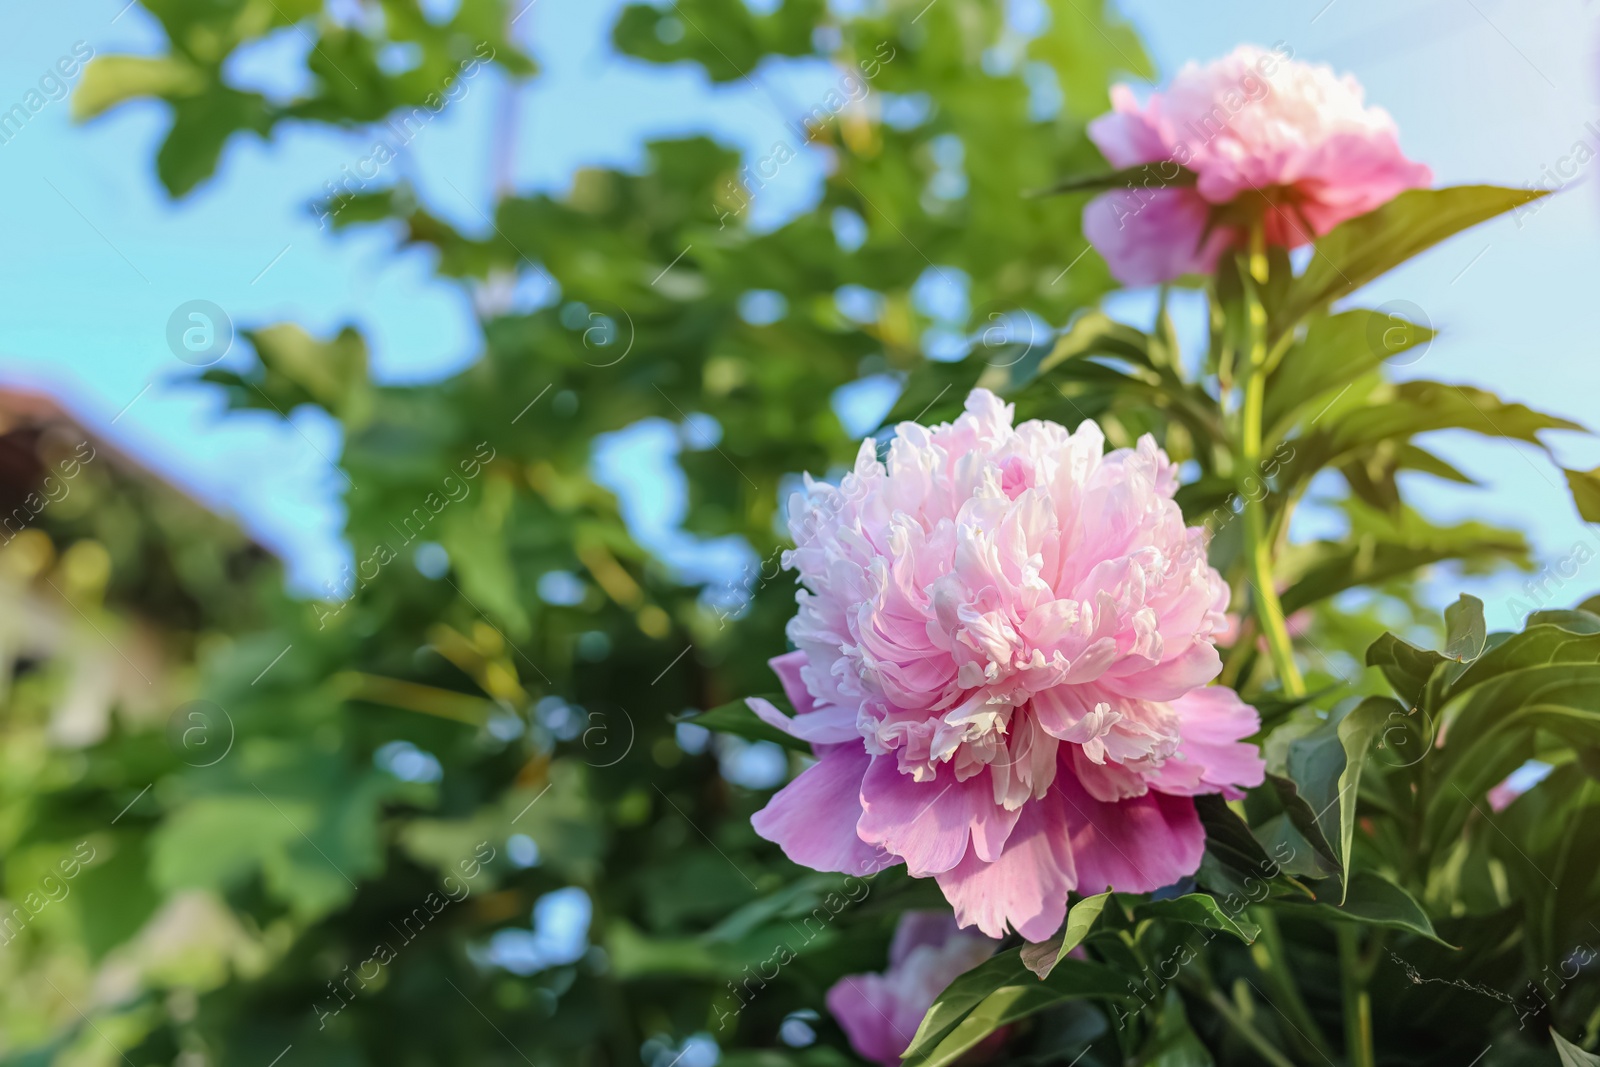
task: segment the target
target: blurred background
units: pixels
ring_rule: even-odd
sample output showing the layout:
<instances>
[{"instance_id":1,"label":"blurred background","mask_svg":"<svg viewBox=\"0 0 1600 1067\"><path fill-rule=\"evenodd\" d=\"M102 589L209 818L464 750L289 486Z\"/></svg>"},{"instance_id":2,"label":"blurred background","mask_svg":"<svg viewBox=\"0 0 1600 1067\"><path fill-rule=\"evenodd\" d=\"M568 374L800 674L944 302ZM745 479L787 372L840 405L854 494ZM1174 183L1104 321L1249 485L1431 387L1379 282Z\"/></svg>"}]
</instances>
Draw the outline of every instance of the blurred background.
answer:
<instances>
[{"instance_id":1,"label":"blurred background","mask_svg":"<svg viewBox=\"0 0 1600 1067\"><path fill-rule=\"evenodd\" d=\"M1116 80L1147 86L1250 41L1355 74L1438 181L1560 188L1562 194L1448 243L1362 293L1442 332L1395 373L1471 384L1591 427L1600 377L1585 309L1600 280L1596 16L1577 0L1176 4L1079 0L706 0L627 5L602 0L84 0L9 7L0 49L0 217L13 251L0 265L1 580L0 851L8 911L0 916L0 1054L7 1063L674 1063L842 1061L842 1042L815 1009L832 975L881 966L889 920L925 888L879 878L870 899L755 999L729 992L785 924L834 887L795 873L747 824L788 764L774 744L717 738L670 717L773 688L763 660L780 652L793 589L778 569L780 503L802 471L834 472L895 407L907 372L923 361L961 361L992 323L1028 348L1088 305L1145 325L1154 294L1117 291L1078 231L1079 200L1021 195L1102 165L1082 133ZM1600 550L1544 450L1448 433L1439 446L1481 477L1474 487L1403 474L1411 500L1437 523L1476 520L1521 532L1504 568L1433 574L1422 607L1477 591L1497 627L1593 587ZM1567 468L1600 465L1596 442L1574 434L1547 439ZM1332 507L1303 509L1296 538L1340 532ZM1205 325L1179 294L1179 335L1199 346Z\"/></svg>"}]
</instances>

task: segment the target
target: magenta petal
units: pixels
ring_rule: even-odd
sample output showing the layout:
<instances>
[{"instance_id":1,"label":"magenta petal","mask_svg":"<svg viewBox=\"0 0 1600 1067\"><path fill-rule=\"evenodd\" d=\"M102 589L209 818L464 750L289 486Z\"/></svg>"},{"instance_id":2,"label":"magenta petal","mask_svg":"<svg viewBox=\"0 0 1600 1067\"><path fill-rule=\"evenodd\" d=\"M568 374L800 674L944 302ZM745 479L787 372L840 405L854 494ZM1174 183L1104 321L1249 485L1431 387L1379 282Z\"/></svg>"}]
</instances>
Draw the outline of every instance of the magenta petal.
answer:
<instances>
[{"instance_id":1,"label":"magenta petal","mask_svg":"<svg viewBox=\"0 0 1600 1067\"><path fill-rule=\"evenodd\" d=\"M997 944L970 931L960 931L953 917L945 912L914 911L903 913L891 946L889 968L884 973L849 975L837 982L826 994L827 1007L849 1037L852 1047L864 1058L887 1067L898 1067L901 1052L908 1047L925 1013L940 993L956 978L991 956Z\"/></svg>"},{"instance_id":2,"label":"magenta petal","mask_svg":"<svg viewBox=\"0 0 1600 1067\"><path fill-rule=\"evenodd\" d=\"M1044 941L1053 935L1064 920L1068 893L1079 884L1067 821L1054 795L1043 801L1030 802L1023 807L1004 852L996 861L986 863L970 852L956 867L936 877L962 926L975 925L989 937L1005 937L1007 923L1030 941Z\"/></svg>"},{"instance_id":3,"label":"magenta petal","mask_svg":"<svg viewBox=\"0 0 1600 1067\"><path fill-rule=\"evenodd\" d=\"M933 781L917 782L899 770L895 758L888 756L874 759L861 782L862 816L858 828L861 837L903 858L912 877L923 877L949 870L967 853L969 836L985 855L999 855L1018 816L993 803L993 787L986 772L959 783L947 768Z\"/></svg>"},{"instance_id":4,"label":"magenta petal","mask_svg":"<svg viewBox=\"0 0 1600 1067\"><path fill-rule=\"evenodd\" d=\"M1210 273L1230 241L1230 230L1220 227L1206 231L1210 205L1190 189L1168 189L1153 192L1116 190L1099 195L1085 207L1082 232L1104 258L1113 275L1125 286L1150 285L1169 281L1189 273Z\"/></svg>"},{"instance_id":5,"label":"magenta petal","mask_svg":"<svg viewBox=\"0 0 1600 1067\"><path fill-rule=\"evenodd\" d=\"M856 726L857 712L843 707L828 707L792 717L785 715L775 706L763 698L753 697L746 700L747 706L764 722L796 738L817 744L836 744L860 741L860 734Z\"/></svg>"},{"instance_id":6,"label":"magenta petal","mask_svg":"<svg viewBox=\"0 0 1600 1067\"><path fill-rule=\"evenodd\" d=\"M816 763L809 767L773 796L766 806L752 816L752 826L761 837L778 844L791 861L816 870L841 872L860 876L876 872L896 862L895 858L861 840L855 827L862 814L859 796L862 780L871 758L860 748L847 746L831 749Z\"/></svg>"},{"instance_id":7,"label":"magenta petal","mask_svg":"<svg viewBox=\"0 0 1600 1067\"><path fill-rule=\"evenodd\" d=\"M900 1010L899 1000L886 977L878 974L859 974L845 977L828 990L825 1000L828 1010L845 1032L852 1047L862 1058L885 1067L898 1067L901 1052L910 1045L920 1018L908 1024L901 1016L908 1014Z\"/></svg>"},{"instance_id":8,"label":"magenta petal","mask_svg":"<svg viewBox=\"0 0 1600 1067\"><path fill-rule=\"evenodd\" d=\"M1088 794L1071 774L1059 774L1052 797L1064 801L1064 815L1071 828L1071 848L1079 883L1085 893L1096 893L1108 888L1128 892L1148 892L1174 883L1197 870L1204 852L1205 834L1192 800L1155 792L1114 803L1100 802Z\"/></svg>"},{"instance_id":9,"label":"magenta petal","mask_svg":"<svg viewBox=\"0 0 1600 1067\"><path fill-rule=\"evenodd\" d=\"M814 701L801 675L801 668L807 665L807 654L802 650L796 650L773 658L768 661L770 667L778 677L786 696L798 715L813 711Z\"/></svg>"},{"instance_id":10,"label":"magenta petal","mask_svg":"<svg viewBox=\"0 0 1600 1067\"><path fill-rule=\"evenodd\" d=\"M904 963L914 949L923 945L939 948L959 934L959 925L951 915L941 911L922 910L905 912L900 917L890 946L889 961L892 968Z\"/></svg>"}]
</instances>

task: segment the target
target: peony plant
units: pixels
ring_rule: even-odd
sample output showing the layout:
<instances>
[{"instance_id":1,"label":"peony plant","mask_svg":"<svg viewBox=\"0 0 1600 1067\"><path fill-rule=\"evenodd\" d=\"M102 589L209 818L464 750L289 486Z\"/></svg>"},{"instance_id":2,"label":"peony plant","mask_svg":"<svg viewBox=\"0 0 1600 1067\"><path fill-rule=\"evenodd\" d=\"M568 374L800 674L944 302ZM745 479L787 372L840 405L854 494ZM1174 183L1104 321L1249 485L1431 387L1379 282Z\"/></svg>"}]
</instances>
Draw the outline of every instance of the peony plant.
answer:
<instances>
[{"instance_id":1,"label":"peony plant","mask_svg":"<svg viewBox=\"0 0 1600 1067\"><path fill-rule=\"evenodd\" d=\"M1480 523L1436 526L1410 507L1401 472L1470 481L1417 435L1450 428L1543 446L1542 433L1583 428L1468 386L1392 373L1425 350L1433 331L1395 308L1333 307L1363 285L1454 234L1529 203L1542 192L1482 186L1430 189L1431 171L1402 154L1395 124L1350 77L1297 61L1283 45L1188 67L1142 104L1125 85L1089 133L1114 171L1062 182L1059 194L1089 193L1083 231L1122 283L1163 285L1149 330L1091 311L1057 329L1051 346L985 342L959 363L930 363L909 377L893 425L861 444L854 466L834 482L808 479L788 504L798 608L772 666L783 691L706 714L705 724L789 746L798 771L751 820L796 865L934 888L947 909L941 936L910 952L901 927L884 973L839 978L825 1000L855 1051L876 1063L1023 1062L1070 1031L1088 1063L1373 1063L1406 1061L1421 1024L1459 1061L1596 1063L1600 993L1589 984L1600 859L1590 775L1600 738L1600 598L1530 614L1520 632L1488 634L1482 603L1462 595L1422 644L1387 632L1380 602L1431 628L1414 588L1418 570L1439 562L1474 571L1527 560L1520 537ZM1472 1028L1439 1027L1448 991L1489 991L1501 1004L1490 1049L1451 1045ZM1350 533L1308 542L1289 537L1291 519L1319 476ZM1168 307L1175 288L1204 302L1205 352L1183 352ZM1600 472L1564 471L1583 518L1600 522ZM1497 991L1509 973L1527 982L1522 997Z\"/></svg>"},{"instance_id":2,"label":"peony plant","mask_svg":"<svg viewBox=\"0 0 1600 1067\"><path fill-rule=\"evenodd\" d=\"M1259 729L1257 713L1225 687L1206 687L1222 668L1212 635L1224 626L1229 590L1207 561L1204 530L1186 526L1174 501L1178 471L1147 434L1134 449L1105 450L1103 433L1091 422L1072 432L1040 420L1013 427L1013 408L980 388L950 425L897 427L883 463L868 441L839 487L813 482L790 502L789 525L798 546L784 557L804 586L788 636L799 649L771 661L797 714L791 720L759 697L749 705L764 721L812 743L819 760L778 793L754 819L755 829L803 866L846 873L899 860L913 877L935 877L960 922L1001 938L1009 927L1034 941L1046 939L1063 923L1068 892L1083 886L1145 893L1196 872L1205 839L1191 796L1221 792L1235 798L1263 780L1264 763L1246 739Z\"/></svg>"}]
</instances>

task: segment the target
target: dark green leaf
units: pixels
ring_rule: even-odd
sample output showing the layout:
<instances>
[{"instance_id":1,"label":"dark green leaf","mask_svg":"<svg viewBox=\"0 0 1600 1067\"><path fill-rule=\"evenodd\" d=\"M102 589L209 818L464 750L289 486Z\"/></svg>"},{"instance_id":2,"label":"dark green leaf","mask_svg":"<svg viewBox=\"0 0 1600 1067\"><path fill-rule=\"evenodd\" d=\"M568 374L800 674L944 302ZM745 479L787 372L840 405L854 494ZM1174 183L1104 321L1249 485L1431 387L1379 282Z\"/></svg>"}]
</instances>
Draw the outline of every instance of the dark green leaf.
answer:
<instances>
[{"instance_id":1,"label":"dark green leaf","mask_svg":"<svg viewBox=\"0 0 1600 1067\"><path fill-rule=\"evenodd\" d=\"M1291 901L1273 901L1289 913L1310 913L1328 919L1387 927L1419 935L1449 948L1454 948L1436 934L1431 922L1417 901L1403 889L1377 873L1363 870L1353 873L1344 894L1343 903L1336 905L1326 901L1314 903L1298 903ZM1337 881L1331 880L1327 887L1330 899L1339 892Z\"/></svg>"},{"instance_id":2,"label":"dark green leaf","mask_svg":"<svg viewBox=\"0 0 1600 1067\"><path fill-rule=\"evenodd\" d=\"M955 1061L1000 1027L1067 1000L1090 997L1120 1000L1131 999L1126 978L1108 967L1071 958L1061 960L1044 980L1035 979L1021 959L1017 948L1002 953L958 978L931 1006L903 1057L904 1065L919 1067L942 1067Z\"/></svg>"},{"instance_id":3,"label":"dark green leaf","mask_svg":"<svg viewBox=\"0 0 1600 1067\"><path fill-rule=\"evenodd\" d=\"M1316 252L1303 275L1294 282L1287 298L1274 317L1280 331L1312 311L1348 294L1453 234L1548 195L1547 191L1489 186L1458 186L1449 188L1409 190L1375 210L1339 225L1315 243Z\"/></svg>"},{"instance_id":4,"label":"dark green leaf","mask_svg":"<svg viewBox=\"0 0 1600 1067\"><path fill-rule=\"evenodd\" d=\"M744 700L736 700L708 710L681 715L672 719L676 723L687 723L700 726L712 731L731 734L748 740L773 742L793 751L811 754L811 745L782 731L759 719ZM768 694L763 697L780 709L792 715L792 711L783 695Z\"/></svg>"},{"instance_id":5,"label":"dark green leaf","mask_svg":"<svg viewBox=\"0 0 1600 1067\"><path fill-rule=\"evenodd\" d=\"M1192 187L1198 179L1195 173L1170 161L1134 165L1110 172L1067 179L1047 189L1031 194L1035 196L1043 196L1082 192L1101 192L1123 189L1136 194L1140 191L1151 191L1167 188Z\"/></svg>"}]
</instances>

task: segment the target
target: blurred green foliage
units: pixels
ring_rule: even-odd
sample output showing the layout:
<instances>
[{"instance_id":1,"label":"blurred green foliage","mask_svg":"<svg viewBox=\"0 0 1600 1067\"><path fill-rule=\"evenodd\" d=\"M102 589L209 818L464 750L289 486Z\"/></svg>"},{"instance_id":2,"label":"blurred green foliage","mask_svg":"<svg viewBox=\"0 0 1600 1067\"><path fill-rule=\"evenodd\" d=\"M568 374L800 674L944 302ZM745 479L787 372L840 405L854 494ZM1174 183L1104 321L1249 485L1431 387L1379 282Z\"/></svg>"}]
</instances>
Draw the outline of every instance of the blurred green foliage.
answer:
<instances>
[{"instance_id":1,"label":"blurred green foliage","mask_svg":"<svg viewBox=\"0 0 1600 1067\"><path fill-rule=\"evenodd\" d=\"M378 227L427 250L481 308L482 354L467 371L439 384L399 387L374 381L358 330L318 338L293 323L250 324L251 366L204 374L234 409L322 408L341 423L352 570L323 604L291 600L260 553L130 467L97 467L93 508L49 510L0 556L18 599L78 635L36 653L15 642L0 771L0 839L6 900L50 899L0 947L0 1052L6 1064L670 1064L697 1034L715 1040L728 1067L852 1063L838 1028L811 1014L816 1043L791 1049L778 1030L843 974L880 968L899 911L942 904L935 888L891 870L864 882L797 870L748 826L766 791L735 784L748 741L674 725L679 716L769 690L794 592L778 569L780 496L795 472L834 470L856 451L831 404L840 387L879 374L905 383L894 418L945 418L976 381L1003 390L1025 417L1098 418L1118 445L1150 430L1196 473L1181 497L1192 522L1214 524L1216 560L1240 590L1237 462L1211 380L1228 381L1235 340L1219 325L1206 367L1186 365L1164 305L1148 332L1117 324L1092 308L1112 286L1079 232L1080 197L1027 195L1104 167L1083 132L1116 76L1152 74L1135 35L1094 2L1048 0L1048 28L1025 39L981 0L887 3L847 19L814 0L790 0L765 16L734 0L627 6L612 33L618 50L654 63L697 63L716 82L751 81L786 125L784 139L753 161L705 137L652 143L641 171L584 170L559 197L500 190L474 227L454 227L403 180L305 188L336 229ZM1010 1063L1086 1063L1251 1061L1222 1018L1255 1007L1234 982L1300 972L1314 989L1295 1017L1338 1027L1333 925L1353 916L1392 935L1420 970L1459 932L1426 860L1448 854L1449 823L1398 872L1399 844L1371 860L1331 921L1288 884L1330 878L1343 898L1352 859L1377 846L1352 829L1370 805L1405 803L1392 773L1361 775L1358 803L1335 804L1362 756L1340 725L1390 726L1335 699L1386 693L1385 673L1312 660L1316 707L1279 697L1249 627L1228 657L1228 674L1280 729L1277 792L1209 812L1208 897L1105 907L1091 962L1072 961L989 1022L1014 1024ZM1288 285L1260 297L1285 348L1266 400L1271 443L1293 447L1260 482L1278 539L1318 470L1339 472L1348 534L1285 551L1280 576L1318 646L1361 650L1411 605L1406 580L1434 561L1482 567L1527 560L1520 536L1475 523L1440 529L1403 503L1399 470L1467 478L1410 439L1442 425L1528 439L1557 422L1489 399L1388 382L1363 311L1326 312L1343 290L1310 273ZM466 0L446 23L429 22L414 0L369 2L360 25L339 25L306 0L142 0L168 34L164 54L97 58L73 98L85 118L140 96L168 101L174 124L155 156L158 175L176 198L209 179L228 140L294 120L357 128L438 111L445 86L472 68L508 92L537 71L506 30L514 4ZM692 583L639 545L590 466L597 438L652 417L679 427L691 534L742 536L761 563L724 589ZM1230 999L1218 1005L1190 987L1115 993L1148 954L1186 938L1270 841L1300 842L1301 865L1272 883L1285 915L1260 908L1261 941L1207 950ZM1456 895L1502 936L1478 980L1509 989L1566 943L1573 917L1542 892L1538 952L1505 941L1522 926L1499 847L1478 821L1457 866L1479 879ZM1491 190L1405 204L1390 262L1359 227L1343 233L1342 261L1363 280L1513 200ZM225 85L222 64L240 47L289 25L309 37L310 94L283 105ZM89 648L114 671L134 632L147 635L149 680L97 690L98 727L64 739L54 731ZM821 153L828 167L816 205L770 232L745 225L751 194L799 152ZM1515 1021L1504 1010L1430 1047L1438 1020L1383 1012L1381 1045L1438 1064ZM817 100L782 101L756 79L781 56L832 63L839 83ZM590 909L577 952L559 952L551 901ZM1586 779L1568 762L1548 803L1588 804ZM1332 612L1329 597L1359 584L1394 594L1363 608ZM505 295L537 274L556 298L528 311ZM420 50L412 69L390 74L378 56L397 41ZM1296 1056L1329 1049L1262 1022ZM954 311L917 294L939 284L967 294ZM869 316L835 296L846 284L868 290ZM1246 298L1238 277L1211 294L1220 309ZM913 121L884 122L885 101L910 102ZM781 310L741 316L751 291ZM1114 1007L1144 1020L1113 1034ZM1457 1012L1461 989L1431 989Z\"/></svg>"}]
</instances>

